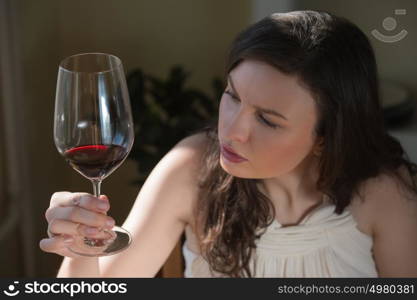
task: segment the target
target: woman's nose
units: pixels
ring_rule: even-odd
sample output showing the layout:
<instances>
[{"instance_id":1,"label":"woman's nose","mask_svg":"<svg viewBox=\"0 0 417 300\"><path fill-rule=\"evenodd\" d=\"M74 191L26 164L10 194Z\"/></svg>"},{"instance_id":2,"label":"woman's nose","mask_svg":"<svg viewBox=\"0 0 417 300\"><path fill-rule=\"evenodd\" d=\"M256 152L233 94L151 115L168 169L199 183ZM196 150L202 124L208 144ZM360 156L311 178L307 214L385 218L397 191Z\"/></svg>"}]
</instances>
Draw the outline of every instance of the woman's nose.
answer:
<instances>
[{"instance_id":1,"label":"woman's nose","mask_svg":"<svg viewBox=\"0 0 417 300\"><path fill-rule=\"evenodd\" d=\"M248 140L250 132L248 116L243 115L243 114L238 112L234 117L228 124L228 125L226 129L226 137L229 141L233 141L241 143L245 143Z\"/></svg>"}]
</instances>

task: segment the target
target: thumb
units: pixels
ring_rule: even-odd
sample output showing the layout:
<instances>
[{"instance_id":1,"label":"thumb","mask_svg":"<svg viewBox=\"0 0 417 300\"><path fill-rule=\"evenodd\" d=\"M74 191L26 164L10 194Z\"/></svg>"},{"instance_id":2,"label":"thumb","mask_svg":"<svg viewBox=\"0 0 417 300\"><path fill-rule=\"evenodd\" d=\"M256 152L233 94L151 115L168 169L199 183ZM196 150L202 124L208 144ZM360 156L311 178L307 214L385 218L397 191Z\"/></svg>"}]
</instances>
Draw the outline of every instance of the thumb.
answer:
<instances>
[{"instance_id":1,"label":"thumb","mask_svg":"<svg viewBox=\"0 0 417 300\"><path fill-rule=\"evenodd\" d=\"M109 198L105 195L100 195L99 198L100 199L105 201L109 201Z\"/></svg>"}]
</instances>

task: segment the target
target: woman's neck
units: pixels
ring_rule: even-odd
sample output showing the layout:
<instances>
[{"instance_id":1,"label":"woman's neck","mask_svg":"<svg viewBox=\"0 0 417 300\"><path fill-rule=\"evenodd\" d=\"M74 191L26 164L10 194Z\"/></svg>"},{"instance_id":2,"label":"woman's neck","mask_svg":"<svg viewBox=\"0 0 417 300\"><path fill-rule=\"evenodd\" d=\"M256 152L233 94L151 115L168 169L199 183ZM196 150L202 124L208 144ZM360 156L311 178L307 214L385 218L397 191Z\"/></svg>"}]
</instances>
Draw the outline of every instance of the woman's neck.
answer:
<instances>
[{"instance_id":1,"label":"woman's neck","mask_svg":"<svg viewBox=\"0 0 417 300\"><path fill-rule=\"evenodd\" d=\"M317 161L312 160L307 164L305 164L284 175L274 178L268 178L259 180L258 188L276 205L280 207L296 208L310 206L316 203L320 203L322 201L323 193L317 190L316 185L318 177Z\"/></svg>"}]
</instances>

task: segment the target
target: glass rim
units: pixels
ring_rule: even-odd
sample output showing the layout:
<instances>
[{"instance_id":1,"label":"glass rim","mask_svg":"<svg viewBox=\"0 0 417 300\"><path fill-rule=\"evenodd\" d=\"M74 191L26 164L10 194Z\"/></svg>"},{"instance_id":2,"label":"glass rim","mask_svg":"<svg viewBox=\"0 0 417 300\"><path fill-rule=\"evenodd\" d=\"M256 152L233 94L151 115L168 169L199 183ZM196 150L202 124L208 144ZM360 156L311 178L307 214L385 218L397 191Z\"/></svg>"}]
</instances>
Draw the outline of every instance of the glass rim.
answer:
<instances>
[{"instance_id":1,"label":"glass rim","mask_svg":"<svg viewBox=\"0 0 417 300\"><path fill-rule=\"evenodd\" d=\"M101 74L114 71L115 70L122 67L122 62L120 58L112 54L100 52L86 52L84 53L79 53L71 55L61 60L59 64L59 69L67 72L74 73L95 74ZM105 70L101 71L95 71L91 72L87 71L79 71L71 70L63 66L64 63L71 59L75 57L83 56L87 56L85 55L98 55L110 57L114 59L115 59L116 65L114 66L109 66L109 68Z\"/></svg>"}]
</instances>

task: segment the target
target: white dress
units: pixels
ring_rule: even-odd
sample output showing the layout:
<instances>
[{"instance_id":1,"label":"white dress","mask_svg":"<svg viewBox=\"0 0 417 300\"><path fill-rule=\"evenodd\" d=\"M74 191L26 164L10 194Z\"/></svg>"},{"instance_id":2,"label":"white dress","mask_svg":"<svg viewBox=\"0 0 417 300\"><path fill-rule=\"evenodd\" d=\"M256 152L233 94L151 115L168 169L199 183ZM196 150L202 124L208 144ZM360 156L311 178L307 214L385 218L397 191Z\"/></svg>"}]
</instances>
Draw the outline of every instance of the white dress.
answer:
<instances>
[{"instance_id":1,"label":"white dress","mask_svg":"<svg viewBox=\"0 0 417 300\"><path fill-rule=\"evenodd\" d=\"M334 213L335 205L325 199L324 203L312 210L297 226L283 226L275 220L267 229L260 239L255 241L257 247L250 261L250 267L254 277L378 277L372 252L373 238L359 230L348 206L340 216ZM190 250L186 240L182 248L185 261L185 268L184 277L228 277L222 273L210 272L207 261L200 255ZM253 266L256 259L256 267Z\"/></svg>"}]
</instances>

